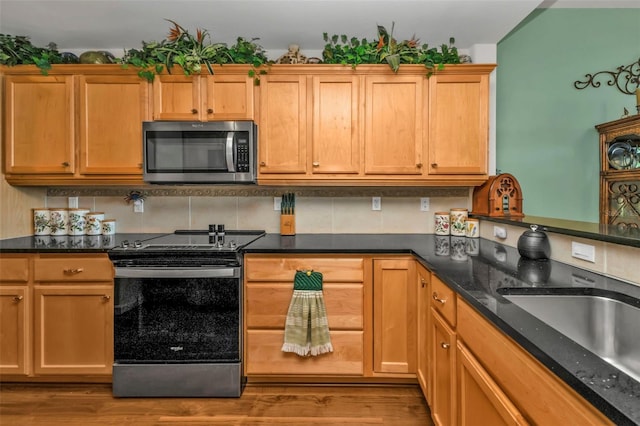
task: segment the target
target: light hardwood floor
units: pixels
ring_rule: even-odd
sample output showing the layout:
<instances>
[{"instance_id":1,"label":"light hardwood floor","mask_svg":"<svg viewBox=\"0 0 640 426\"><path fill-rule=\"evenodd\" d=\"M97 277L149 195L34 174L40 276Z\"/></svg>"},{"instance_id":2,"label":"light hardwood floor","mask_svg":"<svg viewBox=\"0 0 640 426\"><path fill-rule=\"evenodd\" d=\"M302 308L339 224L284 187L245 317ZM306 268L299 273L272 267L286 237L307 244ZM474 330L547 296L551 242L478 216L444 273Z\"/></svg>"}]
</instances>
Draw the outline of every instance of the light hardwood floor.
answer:
<instances>
[{"instance_id":1,"label":"light hardwood floor","mask_svg":"<svg viewBox=\"0 0 640 426\"><path fill-rule=\"evenodd\" d=\"M65 425L69 426L90 425L161 425L165 426L190 425L405 425L433 425L428 407L418 387L322 386L275 386L247 385L241 398L112 398L110 384L2 384L0 386L0 426L25 425L33 426L48 425Z\"/></svg>"}]
</instances>

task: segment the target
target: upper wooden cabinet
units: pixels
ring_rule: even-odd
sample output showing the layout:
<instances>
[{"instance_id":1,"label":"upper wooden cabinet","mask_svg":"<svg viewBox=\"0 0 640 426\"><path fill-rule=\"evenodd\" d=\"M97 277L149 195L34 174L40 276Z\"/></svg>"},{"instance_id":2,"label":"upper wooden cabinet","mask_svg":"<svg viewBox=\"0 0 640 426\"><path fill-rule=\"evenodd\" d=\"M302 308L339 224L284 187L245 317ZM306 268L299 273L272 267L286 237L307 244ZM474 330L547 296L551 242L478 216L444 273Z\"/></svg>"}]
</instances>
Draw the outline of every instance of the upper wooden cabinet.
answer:
<instances>
[{"instance_id":1,"label":"upper wooden cabinet","mask_svg":"<svg viewBox=\"0 0 640 426\"><path fill-rule=\"evenodd\" d=\"M75 160L74 81L72 75L43 76L39 75L9 75L4 77L4 153L6 174L51 174L66 176L72 176L75 171Z\"/></svg>"},{"instance_id":2,"label":"upper wooden cabinet","mask_svg":"<svg viewBox=\"0 0 640 426\"><path fill-rule=\"evenodd\" d=\"M259 131L259 183L274 185L458 185L478 185L486 181L488 168L489 100L489 75L494 65L465 65L449 66L428 78L424 66L402 66L397 75L384 65L362 65L355 68L330 65L279 65L271 67L260 86Z\"/></svg>"},{"instance_id":3,"label":"upper wooden cabinet","mask_svg":"<svg viewBox=\"0 0 640 426\"><path fill-rule=\"evenodd\" d=\"M83 75L78 77L79 91L79 123L78 127L79 155L79 174L84 176L93 175L117 176L122 175L142 175L142 123L147 117L148 84L135 75L103 75L89 76Z\"/></svg>"},{"instance_id":4,"label":"upper wooden cabinet","mask_svg":"<svg viewBox=\"0 0 640 426\"><path fill-rule=\"evenodd\" d=\"M119 66L69 66L55 67L44 77L36 67L24 66L4 69L4 98L3 111L5 126L3 143L6 179L10 184L25 185L73 185L142 184L142 121L149 118L148 96L149 84L131 71L122 70Z\"/></svg>"},{"instance_id":5,"label":"upper wooden cabinet","mask_svg":"<svg viewBox=\"0 0 640 426\"><path fill-rule=\"evenodd\" d=\"M488 168L489 106L489 73L472 74L436 75L429 80L429 155L428 168L430 176L447 175L474 175L486 177Z\"/></svg>"},{"instance_id":6,"label":"upper wooden cabinet","mask_svg":"<svg viewBox=\"0 0 640 426\"><path fill-rule=\"evenodd\" d=\"M249 120L254 118L254 80L248 76L248 67L225 67L216 67L215 75L204 75L186 76L181 71L157 76L153 83L153 120L161 120L207 121L224 120ZM224 74L231 71L234 73Z\"/></svg>"}]
</instances>

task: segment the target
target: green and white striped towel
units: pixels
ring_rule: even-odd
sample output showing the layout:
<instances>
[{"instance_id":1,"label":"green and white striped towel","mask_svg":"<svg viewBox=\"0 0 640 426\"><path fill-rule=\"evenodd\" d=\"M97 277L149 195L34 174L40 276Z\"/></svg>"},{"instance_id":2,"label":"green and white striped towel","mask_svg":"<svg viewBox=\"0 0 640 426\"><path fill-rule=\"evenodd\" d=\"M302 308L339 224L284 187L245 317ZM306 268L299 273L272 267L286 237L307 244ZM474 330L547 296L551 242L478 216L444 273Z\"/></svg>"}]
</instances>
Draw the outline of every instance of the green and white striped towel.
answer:
<instances>
[{"instance_id":1,"label":"green and white striped towel","mask_svg":"<svg viewBox=\"0 0 640 426\"><path fill-rule=\"evenodd\" d=\"M322 273L310 271L298 271L295 276L293 294L286 319L284 341L282 352L292 352L302 356L315 356L333 351L330 337L326 310L323 297L322 284Z\"/></svg>"}]
</instances>

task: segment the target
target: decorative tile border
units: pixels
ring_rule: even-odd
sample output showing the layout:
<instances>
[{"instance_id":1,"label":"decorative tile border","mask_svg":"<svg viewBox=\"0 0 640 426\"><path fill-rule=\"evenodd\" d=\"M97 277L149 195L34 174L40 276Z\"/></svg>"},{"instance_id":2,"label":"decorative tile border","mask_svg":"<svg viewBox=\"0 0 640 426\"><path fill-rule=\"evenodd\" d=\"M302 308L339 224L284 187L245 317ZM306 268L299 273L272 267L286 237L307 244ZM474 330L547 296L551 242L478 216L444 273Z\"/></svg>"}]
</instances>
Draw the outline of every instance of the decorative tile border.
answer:
<instances>
[{"instance_id":1,"label":"decorative tile border","mask_svg":"<svg viewBox=\"0 0 640 426\"><path fill-rule=\"evenodd\" d=\"M158 188L113 188L105 187L85 188L71 187L67 188L61 187L47 188L47 196L53 196L66 197L71 196L94 197L104 197L111 196L124 197L132 191L139 191L144 197L167 196L192 197L256 197L279 196L284 192L292 192L301 197L367 197L371 196L394 197L469 197L469 187L316 187L279 187L245 186L163 186Z\"/></svg>"}]
</instances>

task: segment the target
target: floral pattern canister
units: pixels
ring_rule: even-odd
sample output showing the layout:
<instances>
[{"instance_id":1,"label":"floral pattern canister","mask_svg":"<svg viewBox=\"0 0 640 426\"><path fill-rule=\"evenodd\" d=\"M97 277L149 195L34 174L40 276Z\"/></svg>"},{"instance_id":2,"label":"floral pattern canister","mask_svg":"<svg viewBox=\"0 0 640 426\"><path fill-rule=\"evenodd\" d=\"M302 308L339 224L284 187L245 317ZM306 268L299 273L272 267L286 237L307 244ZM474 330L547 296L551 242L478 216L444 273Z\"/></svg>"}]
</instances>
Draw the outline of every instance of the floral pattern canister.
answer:
<instances>
[{"instance_id":1,"label":"floral pattern canister","mask_svg":"<svg viewBox=\"0 0 640 426\"><path fill-rule=\"evenodd\" d=\"M451 231L451 235L456 236L466 236L466 222L468 215L468 210L461 208L454 208L450 210Z\"/></svg>"},{"instance_id":2,"label":"floral pattern canister","mask_svg":"<svg viewBox=\"0 0 640 426\"><path fill-rule=\"evenodd\" d=\"M51 231L50 224L50 212L48 208L33 208L34 231L34 235L40 236L41 235L50 235Z\"/></svg>"},{"instance_id":3,"label":"floral pattern canister","mask_svg":"<svg viewBox=\"0 0 640 426\"><path fill-rule=\"evenodd\" d=\"M113 219L106 219L102 221L102 234L105 235L114 235L116 232L116 221Z\"/></svg>"},{"instance_id":4,"label":"floral pattern canister","mask_svg":"<svg viewBox=\"0 0 640 426\"><path fill-rule=\"evenodd\" d=\"M479 236L479 220L474 218L467 218L466 221L466 237L471 238L478 238Z\"/></svg>"},{"instance_id":5,"label":"floral pattern canister","mask_svg":"<svg viewBox=\"0 0 640 426\"><path fill-rule=\"evenodd\" d=\"M86 215L86 234L91 236L100 235L102 234L102 223L104 219L104 212L91 212Z\"/></svg>"},{"instance_id":6,"label":"floral pattern canister","mask_svg":"<svg viewBox=\"0 0 640 426\"><path fill-rule=\"evenodd\" d=\"M68 209L64 208L50 208L50 219L49 223L50 229L50 235L58 236L63 235L67 235L68 229Z\"/></svg>"},{"instance_id":7,"label":"floral pattern canister","mask_svg":"<svg viewBox=\"0 0 640 426\"><path fill-rule=\"evenodd\" d=\"M435 226L435 230L434 228L435 235L450 235L450 214L447 212L435 212L434 216Z\"/></svg>"},{"instance_id":8,"label":"floral pattern canister","mask_svg":"<svg viewBox=\"0 0 640 426\"><path fill-rule=\"evenodd\" d=\"M90 210L88 209L77 208L79 209L69 209L69 224L68 235L84 235L86 226L86 217Z\"/></svg>"}]
</instances>

